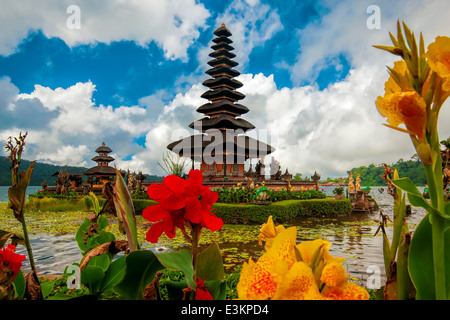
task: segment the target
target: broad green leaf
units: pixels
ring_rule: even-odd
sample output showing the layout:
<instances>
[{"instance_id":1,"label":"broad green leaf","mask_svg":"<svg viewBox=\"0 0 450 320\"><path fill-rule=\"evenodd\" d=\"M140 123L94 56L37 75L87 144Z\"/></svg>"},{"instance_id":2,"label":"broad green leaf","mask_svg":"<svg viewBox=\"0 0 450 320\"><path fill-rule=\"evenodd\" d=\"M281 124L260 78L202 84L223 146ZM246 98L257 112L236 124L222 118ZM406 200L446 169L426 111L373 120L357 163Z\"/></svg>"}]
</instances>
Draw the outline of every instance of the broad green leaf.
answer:
<instances>
[{"instance_id":1,"label":"broad green leaf","mask_svg":"<svg viewBox=\"0 0 450 320\"><path fill-rule=\"evenodd\" d=\"M54 279L56 280L45 282L41 282L42 296L43 294L44 299L47 299L49 295L53 292L54 288L54 285L57 280L58 282L58 279Z\"/></svg>"},{"instance_id":2,"label":"broad green leaf","mask_svg":"<svg viewBox=\"0 0 450 320\"><path fill-rule=\"evenodd\" d=\"M17 297L21 299L23 298L25 292L26 286L25 279L22 271L20 269L13 282L13 283Z\"/></svg>"},{"instance_id":3,"label":"broad green leaf","mask_svg":"<svg viewBox=\"0 0 450 320\"><path fill-rule=\"evenodd\" d=\"M88 266L96 266L100 268L105 272L109 268L112 259L110 254L106 253L98 256L96 256L94 257L89 260Z\"/></svg>"},{"instance_id":4,"label":"broad green leaf","mask_svg":"<svg viewBox=\"0 0 450 320\"><path fill-rule=\"evenodd\" d=\"M192 264L192 255L190 250L184 249L181 250L164 253L160 253L156 255L158 259L162 265L169 269L178 270L182 271L185 275L186 281L189 287L196 290L196 285L194 282L194 272Z\"/></svg>"},{"instance_id":5,"label":"broad green leaf","mask_svg":"<svg viewBox=\"0 0 450 320\"><path fill-rule=\"evenodd\" d=\"M408 177L397 179L391 181L395 186L407 192L408 196L408 200L412 206L425 208L428 212L432 212L441 216L446 219L450 219L450 215L446 215L444 212L440 212L431 206L414 184Z\"/></svg>"},{"instance_id":6,"label":"broad green leaf","mask_svg":"<svg viewBox=\"0 0 450 320\"><path fill-rule=\"evenodd\" d=\"M435 290L434 269L432 241L432 226L430 222L430 214L429 214L423 218L413 235L411 243L408 263L410 275L417 292L416 299L421 300L435 300ZM447 288L450 288L450 268L446 267L446 278ZM450 250L446 250L445 261L446 266L450 266ZM445 244L450 244L450 230L445 231Z\"/></svg>"},{"instance_id":7,"label":"broad green leaf","mask_svg":"<svg viewBox=\"0 0 450 320\"><path fill-rule=\"evenodd\" d=\"M81 282L87 286L88 286L92 294L96 294L99 293L100 287L105 274L103 270L100 268L101 267L88 265L85 269L81 271Z\"/></svg>"},{"instance_id":8,"label":"broad green leaf","mask_svg":"<svg viewBox=\"0 0 450 320\"><path fill-rule=\"evenodd\" d=\"M225 300L226 296L226 281L224 280L212 280L210 281L205 281L205 285L208 291L211 295L214 301L215 300Z\"/></svg>"},{"instance_id":9,"label":"broad green leaf","mask_svg":"<svg viewBox=\"0 0 450 320\"><path fill-rule=\"evenodd\" d=\"M125 274L126 268L126 256L121 256L123 257L118 258L111 263L105 273L105 277L103 278L100 290L100 292L105 292L103 291L111 290L116 283L122 279Z\"/></svg>"},{"instance_id":10,"label":"broad green leaf","mask_svg":"<svg viewBox=\"0 0 450 320\"><path fill-rule=\"evenodd\" d=\"M166 284L167 293L169 301L170 300L182 300L184 295L184 294L183 290L189 287L187 285L185 282L173 281L167 281ZM189 299L189 293L186 298Z\"/></svg>"},{"instance_id":11,"label":"broad green leaf","mask_svg":"<svg viewBox=\"0 0 450 320\"><path fill-rule=\"evenodd\" d=\"M418 196L422 196L422 194L417 188L413 182L407 177L403 178L402 178L391 180L391 181L395 186L403 190L409 194L412 194Z\"/></svg>"},{"instance_id":12,"label":"broad green leaf","mask_svg":"<svg viewBox=\"0 0 450 320\"><path fill-rule=\"evenodd\" d=\"M123 299L128 300L142 300L144 291L146 287L154 278L157 271L164 269L164 267L158 260L153 252L148 250L137 250L129 253L126 257L126 269L125 274L123 277L113 288L116 292L120 294Z\"/></svg>"},{"instance_id":13,"label":"broad green leaf","mask_svg":"<svg viewBox=\"0 0 450 320\"><path fill-rule=\"evenodd\" d=\"M104 243L110 242L116 239L113 233L102 230L107 227L109 223L107 218L100 216L97 222L98 226L97 231L99 233L92 233L90 237L87 236L91 223L89 219L85 218L83 222L80 226L75 236L78 246L82 252L84 254L93 248Z\"/></svg>"},{"instance_id":14,"label":"broad green leaf","mask_svg":"<svg viewBox=\"0 0 450 320\"><path fill-rule=\"evenodd\" d=\"M201 279L205 281L212 280L222 280L224 277L224 270L221 252L219 247L217 243L213 243L210 245L199 254L197 262L197 278Z\"/></svg>"}]
</instances>

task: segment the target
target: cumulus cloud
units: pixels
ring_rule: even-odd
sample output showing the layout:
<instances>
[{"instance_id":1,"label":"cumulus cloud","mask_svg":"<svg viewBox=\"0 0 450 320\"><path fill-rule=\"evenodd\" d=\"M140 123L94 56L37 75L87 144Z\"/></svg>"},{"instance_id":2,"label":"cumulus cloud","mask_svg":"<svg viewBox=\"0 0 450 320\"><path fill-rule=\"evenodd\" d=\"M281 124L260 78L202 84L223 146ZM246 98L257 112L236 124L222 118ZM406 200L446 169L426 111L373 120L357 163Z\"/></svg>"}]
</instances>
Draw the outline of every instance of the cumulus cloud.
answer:
<instances>
[{"instance_id":1,"label":"cumulus cloud","mask_svg":"<svg viewBox=\"0 0 450 320\"><path fill-rule=\"evenodd\" d=\"M234 53L237 55L236 61L238 61L241 69L248 63L249 56L254 47L264 46L265 42L273 37L277 33L284 29L277 11L273 9L267 4L263 4L256 0L247 1L241 0L234 0L225 10L225 11L216 18L214 28L218 28L223 22L231 32L233 41L232 45L235 49ZM202 70L209 68L205 62L209 60L208 55L211 51L210 46L199 49L198 58Z\"/></svg>"},{"instance_id":2,"label":"cumulus cloud","mask_svg":"<svg viewBox=\"0 0 450 320\"><path fill-rule=\"evenodd\" d=\"M30 30L41 30L48 37L57 37L62 39L68 46L73 47L80 44L93 44L100 42L108 44L114 41L129 40L134 41L144 47L154 40L163 50L168 59L187 59L187 49L199 35L199 29L203 28L210 14L202 5L193 0L156 0L136 1L104 0L91 1L87 0L79 0L74 2L45 0L37 3L31 0L20 0L16 1L0 0L3 15L0 24L2 31L0 38L0 55L8 55L14 53L22 40L27 37ZM79 13L80 29L71 27L77 18L73 15ZM79 10L73 11L68 9L69 5L76 5Z\"/></svg>"},{"instance_id":3,"label":"cumulus cloud","mask_svg":"<svg viewBox=\"0 0 450 320\"><path fill-rule=\"evenodd\" d=\"M396 34L396 28L397 20L405 21L408 25L417 35L422 32L427 43L433 42L435 36L439 34L447 34L450 26L448 15L450 8L450 1L410 1L406 0L394 1L380 1L376 3L380 13L380 29L371 29L367 27L367 22L371 15L371 11L367 12L367 8L375 3L372 1L348 0L343 2L327 1L322 1L323 11L327 13L307 25L302 29L297 30L298 46L299 53L294 64L288 67L284 62L279 64L290 71L292 81L296 86L305 83L314 83L321 71L328 68L331 61L342 54L354 69L367 64L377 65L381 68L397 59L392 56L372 47L377 44L390 45L389 32Z\"/></svg>"}]
</instances>

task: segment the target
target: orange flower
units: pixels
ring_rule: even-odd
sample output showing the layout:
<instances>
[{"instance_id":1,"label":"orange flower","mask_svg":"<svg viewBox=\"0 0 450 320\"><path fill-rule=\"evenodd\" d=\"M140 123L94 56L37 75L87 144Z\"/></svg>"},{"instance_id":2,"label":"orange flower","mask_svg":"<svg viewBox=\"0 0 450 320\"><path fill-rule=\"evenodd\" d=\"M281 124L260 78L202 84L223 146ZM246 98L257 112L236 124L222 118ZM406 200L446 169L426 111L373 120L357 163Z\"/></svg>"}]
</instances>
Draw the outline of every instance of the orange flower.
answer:
<instances>
[{"instance_id":1,"label":"orange flower","mask_svg":"<svg viewBox=\"0 0 450 320\"><path fill-rule=\"evenodd\" d=\"M266 242L265 247L267 251L272 245L274 238L281 232L285 230L284 226L280 225L276 227L272 219L272 216L269 216L268 221L262 225L259 236L258 237L259 241L259 245L262 245L262 241Z\"/></svg>"},{"instance_id":2,"label":"orange flower","mask_svg":"<svg viewBox=\"0 0 450 320\"><path fill-rule=\"evenodd\" d=\"M391 94L387 94L383 97L379 96L376 101L377 109L382 116L387 118L387 122L391 125L386 126L417 136L420 140L424 136L426 127L426 104L424 98L414 91L408 91L404 92L396 92ZM405 124L407 131L396 127L401 123Z\"/></svg>"},{"instance_id":3,"label":"orange flower","mask_svg":"<svg viewBox=\"0 0 450 320\"><path fill-rule=\"evenodd\" d=\"M276 233L280 226L275 227L270 217L267 223L263 225L262 231L267 228L266 233L273 242L269 249L255 262L251 259L243 264L237 288L239 299L259 300L263 299L284 300L335 300L358 299L368 299L369 295L365 289L355 284L348 282L349 277L341 263L344 259L335 257L329 254L330 242L320 239L305 241L296 246L296 237L297 231L296 227L291 227Z\"/></svg>"},{"instance_id":4,"label":"orange flower","mask_svg":"<svg viewBox=\"0 0 450 320\"><path fill-rule=\"evenodd\" d=\"M272 298L277 290L277 283L275 280L277 274L273 272L273 268L278 262L283 261L285 262L288 270L295 262L293 247L294 249L297 232L296 227L290 227L278 234L274 240L272 245L269 250L264 253L255 264L250 258L249 263L244 263L241 271L240 278L237 288L240 299L261 300Z\"/></svg>"},{"instance_id":5,"label":"orange flower","mask_svg":"<svg viewBox=\"0 0 450 320\"><path fill-rule=\"evenodd\" d=\"M437 74L442 80L442 91L440 99L442 103L447 99L450 93L450 37L438 36L435 41L428 46L428 50L426 54L428 64L431 70L437 73Z\"/></svg>"},{"instance_id":6,"label":"orange flower","mask_svg":"<svg viewBox=\"0 0 450 320\"><path fill-rule=\"evenodd\" d=\"M426 54L427 59L431 70L435 71L441 78L445 78L450 77L450 37L438 36L435 41L428 46L428 50Z\"/></svg>"}]
</instances>

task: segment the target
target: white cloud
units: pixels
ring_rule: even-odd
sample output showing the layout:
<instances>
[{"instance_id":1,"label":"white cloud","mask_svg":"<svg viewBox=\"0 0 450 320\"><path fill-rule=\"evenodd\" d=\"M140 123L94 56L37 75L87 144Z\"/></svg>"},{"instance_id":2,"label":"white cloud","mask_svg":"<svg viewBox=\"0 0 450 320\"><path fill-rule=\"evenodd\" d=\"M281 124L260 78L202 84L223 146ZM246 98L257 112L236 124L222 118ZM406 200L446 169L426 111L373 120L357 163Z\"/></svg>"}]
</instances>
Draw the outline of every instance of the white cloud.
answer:
<instances>
[{"instance_id":1,"label":"white cloud","mask_svg":"<svg viewBox=\"0 0 450 320\"><path fill-rule=\"evenodd\" d=\"M32 30L41 30L48 37L59 37L70 47L82 44L93 44L100 42L108 44L114 41L131 40L142 46L154 41L163 49L166 57L170 59L187 59L187 49L199 35L199 29L204 27L206 20L210 15L203 5L193 0L156 0L136 1L102 0L91 1L87 0L79 0L74 2L45 0L37 2L30 0L1 0L2 16L0 20L0 55L8 55L14 53L20 43L28 34ZM66 23L69 19L69 26L74 13L70 11L67 14L67 7L74 4L80 8L80 29L70 29Z\"/></svg>"},{"instance_id":2,"label":"white cloud","mask_svg":"<svg viewBox=\"0 0 450 320\"><path fill-rule=\"evenodd\" d=\"M450 2L438 0L430 1L412 1L408 0L390 1L379 1L375 4L380 7L381 29L368 29L366 20L371 16L367 12L367 8L375 3L370 0L349 0L345 1L323 1L322 5L326 6L328 12L302 29L297 31L297 36L299 40L299 53L295 62L289 69L284 61L279 64L291 71L291 79L296 86L306 81L313 83L321 71L327 68L332 60L342 54L350 63L353 68L357 68L367 64L376 65L383 69L386 64L390 64L398 58L371 46L375 45L392 45L389 36L389 31L396 35L397 31L396 26L397 20L404 21L417 35L422 32L427 43L431 43L438 34L447 34L450 26L448 15L450 11Z\"/></svg>"},{"instance_id":3,"label":"white cloud","mask_svg":"<svg viewBox=\"0 0 450 320\"><path fill-rule=\"evenodd\" d=\"M277 10L273 10L269 5L259 3L259 1L253 1L234 0L226 9L224 13L218 16L216 20L216 27L219 27L223 22L232 34L233 46L236 50L234 52L237 56L236 61L240 62L241 68L248 63L248 58L253 48L260 46L264 46L265 42L273 37L276 33L282 31L283 27ZM199 61L207 61L207 55L212 49L205 49L199 53Z\"/></svg>"}]
</instances>

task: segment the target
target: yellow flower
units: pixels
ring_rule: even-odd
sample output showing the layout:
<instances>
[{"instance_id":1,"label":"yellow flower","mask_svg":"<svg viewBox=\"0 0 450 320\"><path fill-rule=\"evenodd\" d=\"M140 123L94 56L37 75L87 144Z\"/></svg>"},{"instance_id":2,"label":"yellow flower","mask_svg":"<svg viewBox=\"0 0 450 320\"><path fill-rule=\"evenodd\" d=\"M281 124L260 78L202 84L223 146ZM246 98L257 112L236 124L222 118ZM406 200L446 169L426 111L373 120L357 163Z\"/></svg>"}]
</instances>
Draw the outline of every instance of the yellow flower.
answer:
<instances>
[{"instance_id":1,"label":"yellow flower","mask_svg":"<svg viewBox=\"0 0 450 320\"><path fill-rule=\"evenodd\" d=\"M400 130L416 136L420 139L424 136L426 125L426 104L424 98L414 91L407 91L405 92L396 92L391 94L387 94L383 97L379 96L376 101L376 105L379 112L382 116L387 118L388 126L392 128ZM407 130L403 130L396 127L401 123L405 124Z\"/></svg>"},{"instance_id":2,"label":"yellow flower","mask_svg":"<svg viewBox=\"0 0 450 320\"><path fill-rule=\"evenodd\" d=\"M404 89L403 91L402 89L392 76L391 75L385 83L385 94L391 94L397 92L405 91L409 91L413 90L411 86L406 80L406 76L408 72L406 63L403 59L398 61L394 62L394 67L392 68L394 72L395 72L401 76L401 83Z\"/></svg>"},{"instance_id":3,"label":"yellow flower","mask_svg":"<svg viewBox=\"0 0 450 320\"><path fill-rule=\"evenodd\" d=\"M435 41L428 46L428 50L426 54L429 66L434 71L442 78L450 77L450 37L438 36Z\"/></svg>"},{"instance_id":4,"label":"yellow flower","mask_svg":"<svg viewBox=\"0 0 450 320\"><path fill-rule=\"evenodd\" d=\"M340 286L334 287L326 291L323 295L323 297L332 300L369 300L370 296L366 289L363 288L354 283L350 282L346 282Z\"/></svg>"},{"instance_id":5,"label":"yellow flower","mask_svg":"<svg viewBox=\"0 0 450 320\"><path fill-rule=\"evenodd\" d=\"M314 276L310 267L306 263L302 262L295 262L292 266L287 272L284 277L280 277L276 293L273 298L275 300L303 300L312 287L317 287L315 283Z\"/></svg>"},{"instance_id":6,"label":"yellow flower","mask_svg":"<svg viewBox=\"0 0 450 320\"><path fill-rule=\"evenodd\" d=\"M273 297L277 288L277 283L275 280L279 274L273 272L274 265L281 261L285 261L288 270L294 264L295 260L293 249L295 244L297 232L296 227L291 227L286 229L277 235L270 249L261 256L255 264L250 258L249 263L244 263L237 288L238 294L240 299L259 300L269 299Z\"/></svg>"},{"instance_id":7,"label":"yellow flower","mask_svg":"<svg viewBox=\"0 0 450 320\"><path fill-rule=\"evenodd\" d=\"M275 226L275 225L273 221L272 216L269 216L268 221L264 224L262 226L260 230L260 233L258 237L259 240L259 244L262 245L262 241L266 241L265 248L267 250L271 247L275 237L281 232L286 229L281 225Z\"/></svg>"},{"instance_id":8,"label":"yellow flower","mask_svg":"<svg viewBox=\"0 0 450 320\"><path fill-rule=\"evenodd\" d=\"M304 241L296 246L296 239L297 231L296 226L284 229L275 226L270 216L267 223L262 226L261 231L264 236L273 242L264 254L255 262L251 259L243 264L237 289L239 299L259 300L264 299L273 299L292 300L296 299L309 300L336 300L359 299L368 299L369 295L365 289L355 284L348 282L349 277L345 272L345 268L340 264L345 258L336 258L329 254L330 242L325 240L319 239L311 241Z\"/></svg>"},{"instance_id":9,"label":"yellow flower","mask_svg":"<svg viewBox=\"0 0 450 320\"><path fill-rule=\"evenodd\" d=\"M442 88L443 92L441 94L442 103L447 98L450 93L450 37L438 36L435 41L428 46L428 50L426 54L427 59L429 67L432 71L436 72L439 77L442 78Z\"/></svg>"},{"instance_id":10,"label":"yellow flower","mask_svg":"<svg viewBox=\"0 0 450 320\"><path fill-rule=\"evenodd\" d=\"M320 239L316 239L312 241L304 241L296 245L297 250L300 252L302 260L309 265L311 258L318 249L322 246L323 248L323 258L325 262L332 261L342 262L346 258L342 258L334 257L329 254L329 248L331 247L331 243L328 241Z\"/></svg>"},{"instance_id":11,"label":"yellow flower","mask_svg":"<svg viewBox=\"0 0 450 320\"><path fill-rule=\"evenodd\" d=\"M336 286L344 282L349 278L346 273L345 269L342 265L341 263L334 261L325 265L325 267L323 268L320 280L324 282L326 285L331 286Z\"/></svg>"}]
</instances>

